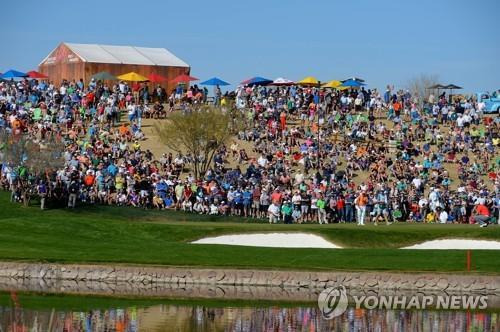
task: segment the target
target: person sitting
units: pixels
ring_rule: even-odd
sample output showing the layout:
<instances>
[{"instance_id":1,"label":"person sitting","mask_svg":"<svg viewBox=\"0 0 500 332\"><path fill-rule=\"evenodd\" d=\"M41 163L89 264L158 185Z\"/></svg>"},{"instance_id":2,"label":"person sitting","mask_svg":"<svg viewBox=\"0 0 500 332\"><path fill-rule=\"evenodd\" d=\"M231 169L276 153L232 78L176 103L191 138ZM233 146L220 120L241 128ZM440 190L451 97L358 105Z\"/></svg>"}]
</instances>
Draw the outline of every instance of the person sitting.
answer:
<instances>
[{"instance_id":1,"label":"person sitting","mask_svg":"<svg viewBox=\"0 0 500 332\"><path fill-rule=\"evenodd\" d=\"M164 106L158 102L156 102L153 108L152 115L153 118L157 119L166 117L166 113L164 110Z\"/></svg>"},{"instance_id":2,"label":"person sitting","mask_svg":"<svg viewBox=\"0 0 500 332\"><path fill-rule=\"evenodd\" d=\"M130 131L130 130L125 122L123 122L121 126L119 128L119 133L122 138L125 139L129 142L132 140L132 135Z\"/></svg>"},{"instance_id":3,"label":"person sitting","mask_svg":"<svg viewBox=\"0 0 500 332\"><path fill-rule=\"evenodd\" d=\"M213 203L211 204L210 205L210 210L209 214L212 215L218 215L219 213L219 208Z\"/></svg>"},{"instance_id":4,"label":"person sitting","mask_svg":"<svg viewBox=\"0 0 500 332\"><path fill-rule=\"evenodd\" d=\"M486 227L489 225L490 213L489 209L488 208L484 203L484 201L480 201L474 208L472 212L472 216L475 223L479 223L481 228L482 227Z\"/></svg>"},{"instance_id":5,"label":"person sitting","mask_svg":"<svg viewBox=\"0 0 500 332\"><path fill-rule=\"evenodd\" d=\"M436 216L435 212L433 212L432 210L428 212L426 216L425 221L427 223L432 223L436 222Z\"/></svg>"},{"instance_id":6,"label":"person sitting","mask_svg":"<svg viewBox=\"0 0 500 332\"><path fill-rule=\"evenodd\" d=\"M189 200L184 200L182 203L182 210L185 211L192 212L193 208L193 205L191 201Z\"/></svg>"},{"instance_id":7,"label":"person sitting","mask_svg":"<svg viewBox=\"0 0 500 332\"><path fill-rule=\"evenodd\" d=\"M193 206L193 211L196 213L203 214L204 207L203 209L203 203L201 199L197 198L197 199Z\"/></svg>"},{"instance_id":8,"label":"person sitting","mask_svg":"<svg viewBox=\"0 0 500 332\"><path fill-rule=\"evenodd\" d=\"M153 207L159 210L161 210L165 208L165 204L163 199L157 194L153 197Z\"/></svg>"}]
</instances>

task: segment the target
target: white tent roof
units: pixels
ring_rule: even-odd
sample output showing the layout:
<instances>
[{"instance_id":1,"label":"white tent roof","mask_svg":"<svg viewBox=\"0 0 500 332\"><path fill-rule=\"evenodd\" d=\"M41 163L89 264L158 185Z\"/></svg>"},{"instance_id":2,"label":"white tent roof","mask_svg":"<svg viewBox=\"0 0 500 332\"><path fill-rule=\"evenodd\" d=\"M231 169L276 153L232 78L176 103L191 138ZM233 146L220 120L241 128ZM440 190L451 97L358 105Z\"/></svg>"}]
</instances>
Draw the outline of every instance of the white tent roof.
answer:
<instances>
[{"instance_id":1,"label":"white tent roof","mask_svg":"<svg viewBox=\"0 0 500 332\"><path fill-rule=\"evenodd\" d=\"M104 45L90 44L63 43L72 51L81 58L83 62L102 63L124 64L145 65L174 66L178 67L189 67L189 65L164 48L153 48L126 46Z\"/></svg>"},{"instance_id":2,"label":"white tent roof","mask_svg":"<svg viewBox=\"0 0 500 332\"><path fill-rule=\"evenodd\" d=\"M273 81L273 84L280 85L294 84L295 83L291 80L285 78L279 77Z\"/></svg>"}]
</instances>

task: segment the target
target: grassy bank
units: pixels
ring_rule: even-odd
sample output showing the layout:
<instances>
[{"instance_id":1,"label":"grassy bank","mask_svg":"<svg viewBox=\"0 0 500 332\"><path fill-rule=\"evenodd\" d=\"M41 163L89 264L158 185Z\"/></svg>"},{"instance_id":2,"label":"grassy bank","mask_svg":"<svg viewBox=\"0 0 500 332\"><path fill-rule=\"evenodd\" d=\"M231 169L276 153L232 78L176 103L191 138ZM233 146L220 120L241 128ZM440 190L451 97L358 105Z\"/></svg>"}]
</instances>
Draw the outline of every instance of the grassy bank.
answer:
<instances>
[{"instance_id":1,"label":"grassy bank","mask_svg":"<svg viewBox=\"0 0 500 332\"><path fill-rule=\"evenodd\" d=\"M294 301L290 302L259 300L251 300L205 299L182 299L160 298L136 298L109 296L97 296L67 295L36 293L16 293L15 297L17 302L25 309L38 310L52 309L70 311L86 311L98 309L121 308L136 307L141 308L159 305L190 306L199 306L220 308L227 307L268 307L279 305L280 308L286 307L309 306L317 305L315 302ZM10 307L14 305L14 301L10 293L0 292L0 307Z\"/></svg>"},{"instance_id":2,"label":"grassy bank","mask_svg":"<svg viewBox=\"0 0 500 332\"><path fill-rule=\"evenodd\" d=\"M87 207L70 210L64 209L41 211L36 207L27 208L8 202L9 194L2 192L0 196L0 260L20 260L27 261L149 264L183 266L316 270L367 270L463 272L465 268L465 251L455 250L398 250L397 248L438 238L467 238L500 240L500 227L483 228L469 225L397 225L359 228L353 225L274 225L237 218L221 218L188 214L171 211L146 211L138 209L109 207ZM192 245L190 241L206 236L250 232L270 232L275 231L297 231L317 234L345 248L339 250L315 249L261 248L213 245ZM496 251L477 250L472 253L472 262L476 272L500 273L500 265Z\"/></svg>"}]
</instances>

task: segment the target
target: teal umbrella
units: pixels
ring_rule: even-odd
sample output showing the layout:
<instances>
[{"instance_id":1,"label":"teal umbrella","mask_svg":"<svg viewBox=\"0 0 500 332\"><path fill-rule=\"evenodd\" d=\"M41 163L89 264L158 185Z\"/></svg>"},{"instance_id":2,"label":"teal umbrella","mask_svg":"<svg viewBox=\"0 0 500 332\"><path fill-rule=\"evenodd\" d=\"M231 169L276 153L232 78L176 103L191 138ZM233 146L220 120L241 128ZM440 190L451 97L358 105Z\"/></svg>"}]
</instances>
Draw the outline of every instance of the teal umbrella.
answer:
<instances>
[{"instance_id":1,"label":"teal umbrella","mask_svg":"<svg viewBox=\"0 0 500 332\"><path fill-rule=\"evenodd\" d=\"M108 72L102 71L104 72L100 72L93 75L92 75L91 79L92 78L98 81L101 80L117 80L117 78L116 77L112 75Z\"/></svg>"}]
</instances>

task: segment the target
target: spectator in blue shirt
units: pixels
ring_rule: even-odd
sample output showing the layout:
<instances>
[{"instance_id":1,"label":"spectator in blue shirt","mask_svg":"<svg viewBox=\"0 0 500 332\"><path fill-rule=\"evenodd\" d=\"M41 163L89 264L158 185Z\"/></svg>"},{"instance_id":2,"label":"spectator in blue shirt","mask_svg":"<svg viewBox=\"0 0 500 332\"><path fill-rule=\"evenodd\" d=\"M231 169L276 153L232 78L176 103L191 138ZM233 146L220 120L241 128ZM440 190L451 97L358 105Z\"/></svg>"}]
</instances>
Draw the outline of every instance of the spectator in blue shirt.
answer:
<instances>
[{"instance_id":1,"label":"spectator in blue shirt","mask_svg":"<svg viewBox=\"0 0 500 332\"><path fill-rule=\"evenodd\" d=\"M115 177L118 171L118 168L112 163L107 167L107 171L111 176Z\"/></svg>"},{"instance_id":2,"label":"spectator in blue shirt","mask_svg":"<svg viewBox=\"0 0 500 332\"><path fill-rule=\"evenodd\" d=\"M243 193L243 197L244 215L245 217L249 217L250 215L251 206L253 194L250 188L248 186Z\"/></svg>"}]
</instances>

